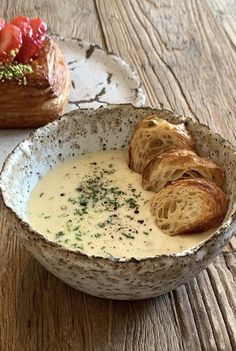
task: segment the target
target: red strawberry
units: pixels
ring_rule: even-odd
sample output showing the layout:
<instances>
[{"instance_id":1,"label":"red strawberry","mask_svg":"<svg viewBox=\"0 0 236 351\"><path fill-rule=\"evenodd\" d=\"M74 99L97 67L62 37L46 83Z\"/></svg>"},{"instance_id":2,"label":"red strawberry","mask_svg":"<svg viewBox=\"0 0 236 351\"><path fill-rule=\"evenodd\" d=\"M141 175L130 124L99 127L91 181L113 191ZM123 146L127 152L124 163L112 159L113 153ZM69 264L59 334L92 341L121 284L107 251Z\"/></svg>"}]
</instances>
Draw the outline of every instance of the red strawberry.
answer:
<instances>
[{"instance_id":1,"label":"red strawberry","mask_svg":"<svg viewBox=\"0 0 236 351\"><path fill-rule=\"evenodd\" d=\"M19 16L15 18L10 22L10 23L20 28L20 29L22 33L22 39L24 42L24 36L31 36L32 34L32 28L27 17L23 16Z\"/></svg>"},{"instance_id":2,"label":"red strawberry","mask_svg":"<svg viewBox=\"0 0 236 351\"><path fill-rule=\"evenodd\" d=\"M31 31L26 32L26 33L23 37L23 44L19 53L16 58L17 61L23 63L27 62L30 58L32 58L36 56L43 45L45 38L46 25L40 18L37 18L30 20L29 23L32 29L32 33Z\"/></svg>"},{"instance_id":3,"label":"red strawberry","mask_svg":"<svg viewBox=\"0 0 236 351\"><path fill-rule=\"evenodd\" d=\"M3 28L5 24L5 20L2 18L0 18L0 30L3 29Z\"/></svg>"},{"instance_id":4,"label":"red strawberry","mask_svg":"<svg viewBox=\"0 0 236 351\"><path fill-rule=\"evenodd\" d=\"M47 26L46 23L45 23L39 18L33 18L35 19L31 19L30 22L33 32L34 37L39 37L45 34L46 30L47 30Z\"/></svg>"},{"instance_id":5,"label":"red strawberry","mask_svg":"<svg viewBox=\"0 0 236 351\"><path fill-rule=\"evenodd\" d=\"M19 28L11 24L6 24L2 30L0 32L0 61L5 62L12 62L17 53L21 47L22 43L22 36L21 32Z\"/></svg>"},{"instance_id":6,"label":"red strawberry","mask_svg":"<svg viewBox=\"0 0 236 351\"><path fill-rule=\"evenodd\" d=\"M33 36L26 36L24 39L24 41L21 49L16 57L16 61L23 63L25 63L31 58L38 52L40 48L32 37Z\"/></svg>"},{"instance_id":7,"label":"red strawberry","mask_svg":"<svg viewBox=\"0 0 236 351\"><path fill-rule=\"evenodd\" d=\"M30 22L33 32L33 39L36 41L40 48L42 47L45 39L45 33L47 29L47 25L39 18L33 18L35 19L31 19Z\"/></svg>"},{"instance_id":8,"label":"red strawberry","mask_svg":"<svg viewBox=\"0 0 236 351\"><path fill-rule=\"evenodd\" d=\"M20 29L22 33L22 45L20 50L17 56L16 55L16 60L23 63L27 61L27 59L31 57L37 49L35 44L32 38L33 31L28 18L24 16L18 16L11 21L11 23L20 28Z\"/></svg>"}]
</instances>

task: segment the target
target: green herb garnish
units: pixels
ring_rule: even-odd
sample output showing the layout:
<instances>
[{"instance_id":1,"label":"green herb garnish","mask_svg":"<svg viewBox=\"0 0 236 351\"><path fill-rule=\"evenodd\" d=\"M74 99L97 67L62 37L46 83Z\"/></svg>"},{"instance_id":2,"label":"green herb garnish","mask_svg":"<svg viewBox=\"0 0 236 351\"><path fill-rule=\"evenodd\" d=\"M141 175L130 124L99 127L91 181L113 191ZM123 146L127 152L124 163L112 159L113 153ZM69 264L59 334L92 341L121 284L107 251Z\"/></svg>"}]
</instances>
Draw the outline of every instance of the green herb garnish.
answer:
<instances>
[{"instance_id":1,"label":"green herb garnish","mask_svg":"<svg viewBox=\"0 0 236 351\"><path fill-rule=\"evenodd\" d=\"M73 204L76 204L77 202L75 198L71 197L69 197L68 200L70 202Z\"/></svg>"},{"instance_id":2,"label":"green herb garnish","mask_svg":"<svg viewBox=\"0 0 236 351\"><path fill-rule=\"evenodd\" d=\"M58 239L60 237L65 235L66 234L62 231L60 231L56 233L56 239Z\"/></svg>"},{"instance_id":3,"label":"green herb garnish","mask_svg":"<svg viewBox=\"0 0 236 351\"><path fill-rule=\"evenodd\" d=\"M126 201L129 205L130 208L136 208L138 205L136 199L132 198L128 198L127 200L126 198Z\"/></svg>"},{"instance_id":4,"label":"green herb garnish","mask_svg":"<svg viewBox=\"0 0 236 351\"><path fill-rule=\"evenodd\" d=\"M129 234L127 234L123 232L121 232L122 235L130 239L134 239L135 237Z\"/></svg>"}]
</instances>

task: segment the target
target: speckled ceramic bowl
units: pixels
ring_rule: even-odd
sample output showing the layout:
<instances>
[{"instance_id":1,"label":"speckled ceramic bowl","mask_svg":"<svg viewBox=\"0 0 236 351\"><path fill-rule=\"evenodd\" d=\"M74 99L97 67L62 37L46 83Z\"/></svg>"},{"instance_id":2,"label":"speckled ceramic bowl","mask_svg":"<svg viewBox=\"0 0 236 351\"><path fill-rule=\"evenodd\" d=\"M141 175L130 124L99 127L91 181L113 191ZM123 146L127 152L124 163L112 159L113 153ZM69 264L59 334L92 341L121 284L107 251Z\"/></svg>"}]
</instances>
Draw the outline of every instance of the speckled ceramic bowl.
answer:
<instances>
[{"instance_id":1,"label":"speckled ceramic bowl","mask_svg":"<svg viewBox=\"0 0 236 351\"><path fill-rule=\"evenodd\" d=\"M177 116L167 110L153 110L149 108L136 108L131 105L118 105L94 110L82 110L74 111L58 120L37 130L25 141L19 144L5 162L0 181L0 198L6 209L5 214L14 235L19 236L25 246L44 267L68 284L77 289L99 297L119 299L140 299L153 297L171 290L191 279L208 265L213 258L221 252L224 246L234 234L236 223L235 201L236 197L236 153L232 146L218 135L209 130L206 126L196 123L189 119ZM106 148L121 148L126 147L137 121L144 116L154 112L161 117L173 123L184 122L188 130L192 133L200 154L211 158L224 167L226 174L224 188L229 198L229 206L226 218L218 230L213 233L209 239L196 247L177 254L163 255L138 260L132 259L122 262L108 258L95 257L66 249L53 242L48 241L44 236L33 230L28 223L26 211L28 198L32 189L41 177L45 175L50 169L60 162L72 156L87 152L97 151Z\"/></svg>"}]
</instances>

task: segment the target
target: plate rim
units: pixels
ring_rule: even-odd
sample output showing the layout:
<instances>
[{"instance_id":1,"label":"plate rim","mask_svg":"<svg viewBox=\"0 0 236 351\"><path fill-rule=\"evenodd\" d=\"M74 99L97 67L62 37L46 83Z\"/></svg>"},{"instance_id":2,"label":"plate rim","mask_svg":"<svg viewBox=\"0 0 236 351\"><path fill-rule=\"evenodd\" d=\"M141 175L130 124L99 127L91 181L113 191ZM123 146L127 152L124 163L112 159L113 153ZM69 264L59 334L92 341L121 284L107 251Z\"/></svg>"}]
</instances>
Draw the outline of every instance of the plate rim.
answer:
<instances>
[{"instance_id":1,"label":"plate rim","mask_svg":"<svg viewBox=\"0 0 236 351\"><path fill-rule=\"evenodd\" d=\"M112 56L113 58L116 62L121 64L126 67L127 70L131 72L133 76L132 79L137 83L137 87L133 89L137 90L136 91L135 100L131 102L127 102L132 104L137 107L144 107L146 102L146 94L143 83L142 83L141 79L132 64L127 63L122 57L116 54L112 51L107 50L103 48L98 44L94 42L90 42L81 38L77 37L69 36L63 36L56 34L51 33L53 34L50 34L51 37L64 42L68 41L77 42L82 44L85 46L89 47L88 50L92 50L92 52L95 50L100 50L104 54L108 56ZM126 102L119 102L115 103L111 102L112 103L105 102L106 105L102 104L102 106L106 106L110 105L126 103ZM85 108L84 107L78 107L76 108L83 109ZM86 58L88 58L92 55L90 53L90 56ZM135 104L138 103L137 105Z\"/></svg>"}]
</instances>

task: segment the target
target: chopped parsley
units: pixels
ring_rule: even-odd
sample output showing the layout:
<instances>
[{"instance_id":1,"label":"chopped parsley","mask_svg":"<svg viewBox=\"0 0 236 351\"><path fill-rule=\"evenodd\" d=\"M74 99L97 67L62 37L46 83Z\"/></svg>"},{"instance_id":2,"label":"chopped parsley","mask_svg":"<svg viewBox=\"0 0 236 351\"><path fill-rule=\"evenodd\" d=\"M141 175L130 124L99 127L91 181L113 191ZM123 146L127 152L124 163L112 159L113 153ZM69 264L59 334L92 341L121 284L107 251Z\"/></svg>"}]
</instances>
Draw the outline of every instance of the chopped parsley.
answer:
<instances>
[{"instance_id":1,"label":"chopped parsley","mask_svg":"<svg viewBox=\"0 0 236 351\"><path fill-rule=\"evenodd\" d=\"M130 208L137 208L138 206L137 200L134 198L129 198L127 199L126 200L126 201L129 205Z\"/></svg>"},{"instance_id":2,"label":"chopped parsley","mask_svg":"<svg viewBox=\"0 0 236 351\"><path fill-rule=\"evenodd\" d=\"M62 231L58 231L60 232L57 232L55 236L56 236L56 240L57 239L65 235L66 234Z\"/></svg>"},{"instance_id":3,"label":"chopped parsley","mask_svg":"<svg viewBox=\"0 0 236 351\"><path fill-rule=\"evenodd\" d=\"M136 238L133 236L133 235L122 232L120 233L127 238L132 239Z\"/></svg>"}]
</instances>

